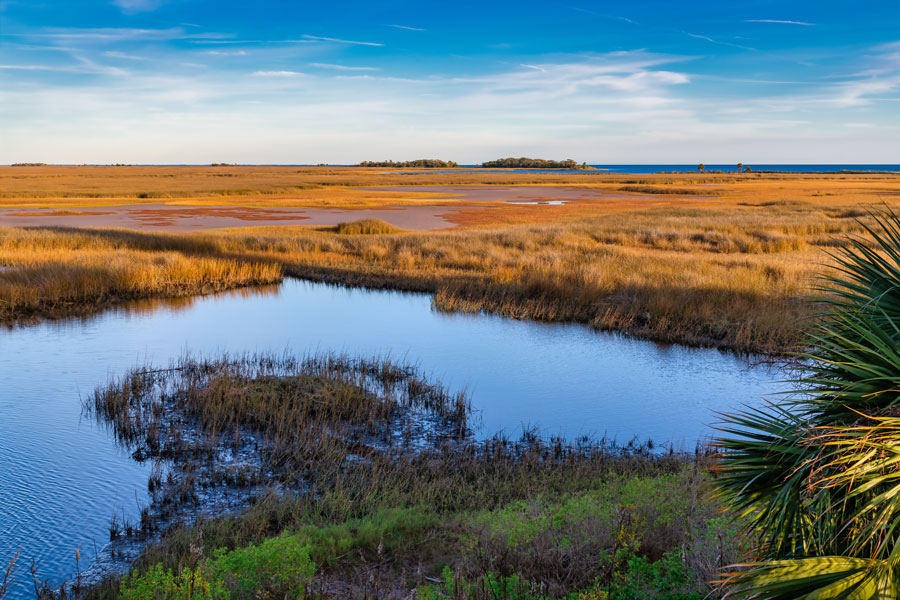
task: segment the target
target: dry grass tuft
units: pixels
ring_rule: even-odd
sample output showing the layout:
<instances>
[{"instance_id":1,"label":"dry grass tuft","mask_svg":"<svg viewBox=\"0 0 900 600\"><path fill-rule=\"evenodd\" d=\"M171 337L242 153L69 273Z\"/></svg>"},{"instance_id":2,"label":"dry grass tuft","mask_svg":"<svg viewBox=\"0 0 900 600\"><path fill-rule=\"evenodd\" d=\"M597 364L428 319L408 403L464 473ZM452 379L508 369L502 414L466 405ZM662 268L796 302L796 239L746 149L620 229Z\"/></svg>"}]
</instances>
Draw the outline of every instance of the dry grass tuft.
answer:
<instances>
[{"instance_id":1,"label":"dry grass tuft","mask_svg":"<svg viewBox=\"0 0 900 600\"><path fill-rule=\"evenodd\" d=\"M335 229L338 234L345 235L366 235L393 234L402 232L403 230L392 225L380 219L370 218L372 219L365 219L348 222L343 222L338 224Z\"/></svg>"}]
</instances>

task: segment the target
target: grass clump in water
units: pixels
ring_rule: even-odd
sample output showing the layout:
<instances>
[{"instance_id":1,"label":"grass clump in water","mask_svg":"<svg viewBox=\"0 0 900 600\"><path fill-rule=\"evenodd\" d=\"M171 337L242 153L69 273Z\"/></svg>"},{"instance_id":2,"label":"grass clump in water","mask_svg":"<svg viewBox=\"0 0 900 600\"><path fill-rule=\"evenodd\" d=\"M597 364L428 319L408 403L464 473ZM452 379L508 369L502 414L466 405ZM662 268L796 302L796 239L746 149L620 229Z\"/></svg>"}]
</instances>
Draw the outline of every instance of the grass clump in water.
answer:
<instances>
[{"instance_id":1,"label":"grass clump in water","mask_svg":"<svg viewBox=\"0 0 900 600\"><path fill-rule=\"evenodd\" d=\"M369 235L394 234L404 231L380 219L371 218L347 222L343 222L338 224L335 229L338 234L345 235Z\"/></svg>"}]
</instances>

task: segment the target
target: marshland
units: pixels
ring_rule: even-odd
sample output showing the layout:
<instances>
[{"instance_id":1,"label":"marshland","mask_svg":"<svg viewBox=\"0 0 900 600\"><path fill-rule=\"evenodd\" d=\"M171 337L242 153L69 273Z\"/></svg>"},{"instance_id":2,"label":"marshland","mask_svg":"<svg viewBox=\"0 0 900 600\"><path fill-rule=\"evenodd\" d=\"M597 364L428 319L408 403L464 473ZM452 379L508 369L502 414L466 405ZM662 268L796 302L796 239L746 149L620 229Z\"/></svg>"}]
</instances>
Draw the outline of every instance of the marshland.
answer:
<instances>
[{"instance_id":1,"label":"marshland","mask_svg":"<svg viewBox=\"0 0 900 600\"><path fill-rule=\"evenodd\" d=\"M900 119L900 2L864 11L840 2L462 2L215 2L211 0L0 0L0 600L900 600Z\"/></svg>"},{"instance_id":2,"label":"marshland","mask_svg":"<svg viewBox=\"0 0 900 600\"><path fill-rule=\"evenodd\" d=\"M327 597L590 598L697 598L725 594L730 566L751 557L755 539L716 495L720 451L710 444L720 417L777 397L797 371L779 365L823 316L811 295L849 236L869 237L900 181L896 175L665 175L441 173L393 175L367 169L30 167L3 191L7 213L42 211L80 226L9 227L0 234L0 318L5 323L3 369L7 374L0 439L7 439L2 468L38 487L9 486L5 505L56 515L52 532L37 518L9 524L5 554L26 550L11 572L12 593L47 595L54 588L74 597L139 598L150 589L236 598L259 592ZM185 233L78 225L84 214L145 201L234 209L327 206L350 215L333 226L245 226ZM408 203L445 210L446 228L428 231L400 228L390 219ZM70 439L71 460L55 458L58 439ZM226 188L200 186L222 173ZM92 456L100 470L74 466Z\"/></svg>"},{"instance_id":3,"label":"marshland","mask_svg":"<svg viewBox=\"0 0 900 600\"><path fill-rule=\"evenodd\" d=\"M820 287L851 238L891 248L878 234L892 229L883 216L900 190L900 176L892 174L739 174L477 173L385 173L377 169L254 167L61 167L2 168L4 218L65 219L74 226L6 227L0 235L0 311L6 391L0 414L5 513L52 515L54 526L32 516L5 522L3 552L13 558L6 594L106 598L301 596L402 598L714 598L745 585L747 575L733 566L759 556L762 530L729 505L749 501L722 483L741 478L727 458L744 451L739 442L715 442L713 425L780 396L803 363L784 360L807 347L810 331L828 321ZM256 210L338 210L335 225L256 225ZM155 213L136 229L101 227L91 215L145 204ZM232 210L241 227L203 229L204 213L163 214L169 207ZM395 225L397 213L412 207L441 215L445 226L424 231ZM198 219L199 232L166 232L167 219ZM746 417L737 428L768 427ZM64 460L56 450L64 438L70 450Z\"/></svg>"},{"instance_id":4,"label":"marshland","mask_svg":"<svg viewBox=\"0 0 900 600\"><path fill-rule=\"evenodd\" d=\"M676 174L653 175L480 173L469 169L450 174L384 174L374 169L254 167L190 168L140 167L0 167L4 207L95 207L147 201L196 206L339 208L346 213L335 227L254 227L251 219L243 227L179 235L156 232L148 225L141 232L100 229L87 225L76 229L49 227L4 230L0 248L0 320L9 323L91 312L127 299L187 295L272 282L291 276L342 284L431 293L441 310L487 311L517 318L580 323L660 341L716 346L744 352L784 353L797 349L815 276L842 235L860 233L868 211L893 202L900 193L900 176L889 174ZM569 200L562 205L466 200L459 187L508 186L512 183L546 190L545 201L561 195ZM409 205L437 207L446 211L447 228L430 232L400 231L389 223L392 216ZM381 218L354 219L354 211L375 208ZM402 179L403 191L388 191Z\"/></svg>"}]
</instances>

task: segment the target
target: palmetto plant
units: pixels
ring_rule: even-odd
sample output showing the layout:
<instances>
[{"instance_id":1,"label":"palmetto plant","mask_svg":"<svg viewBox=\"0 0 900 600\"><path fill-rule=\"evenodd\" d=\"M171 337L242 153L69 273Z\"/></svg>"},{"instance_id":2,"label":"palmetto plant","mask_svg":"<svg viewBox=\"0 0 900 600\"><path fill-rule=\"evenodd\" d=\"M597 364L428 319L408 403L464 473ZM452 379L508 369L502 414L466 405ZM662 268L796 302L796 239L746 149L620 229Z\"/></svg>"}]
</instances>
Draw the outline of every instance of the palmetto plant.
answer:
<instances>
[{"instance_id":1,"label":"palmetto plant","mask_svg":"<svg viewBox=\"0 0 900 600\"><path fill-rule=\"evenodd\" d=\"M900 218L890 210L872 215L873 223L865 226L867 237L851 237L834 256L837 265L822 279L821 315L810 328L805 352L801 356L805 374L796 381L797 391L778 403L724 417L723 438L715 442L723 453L719 491L726 504L745 519L755 550L754 560L730 574L731 590L737 596L770 600L883 599L900 597Z\"/></svg>"}]
</instances>

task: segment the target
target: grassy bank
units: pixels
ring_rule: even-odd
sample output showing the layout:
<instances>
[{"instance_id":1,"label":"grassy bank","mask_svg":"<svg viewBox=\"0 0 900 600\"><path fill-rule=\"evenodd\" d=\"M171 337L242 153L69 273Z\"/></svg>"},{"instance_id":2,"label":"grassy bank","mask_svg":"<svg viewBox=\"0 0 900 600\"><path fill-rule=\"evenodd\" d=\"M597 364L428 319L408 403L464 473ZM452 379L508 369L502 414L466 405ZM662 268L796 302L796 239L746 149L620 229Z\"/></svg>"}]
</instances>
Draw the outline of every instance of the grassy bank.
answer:
<instances>
[{"instance_id":1,"label":"grassy bank","mask_svg":"<svg viewBox=\"0 0 900 600\"><path fill-rule=\"evenodd\" d=\"M193 293L279 280L281 273L335 283L428 292L434 294L436 307L446 310L487 311L514 317L554 321L574 321L663 341L713 345L745 351L781 352L793 347L806 314L803 299L808 292L813 272L838 234L859 230L858 211L832 210L812 205L790 203L767 206L741 206L728 209L657 209L553 224L421 233L392 233L383 225L351 223L338 229L262 228L182 235L90 230L4 230L0 238L0 320L6 321L92 310L115 299Z\"/></svg>"},{"instance_id":2,"label":"grassy bank","mask_svg":"<svg viewBox=\"0 0 900 600\"><path fill-rule=\"evenodd\" d=\"M151 297L173 297L203 294L237 287L280 282L282 277L281 268L272 262L226 257L213 253L186 252L190 242L162 236L140 236L118 231L95 232L0 229L0 322L12 322L89 313L123 301Z\"/></svg>"},{"instance_id":3,"label":"grassy bank","mask_svg":"<svg viewBox=\"0 0 900 600\"><path fill-rule=\"evenodd\" d=\"M219 488L242 488L252 499L250 508L235 514L169 528L160 541L147 549L128 579L106 582L86 592L89 598L243 598L270 597L491 598L702 598L716 590L708 583L720 569L741 556L734 525L722 518L709 494L704 455L652 454L645 447L616 448L597 440L543 440L527 431L517 442L498 435L480 442L471 435L466 399L422 378L415 370L387 363L326 356L304 358L259 356L216 360L184 360L165 369L143 368L111 383L86 401L90 413L111 427L122 443L144 460L165 460L172 466L166 478L155 468L149 482L154 505L131 535L150 535L163 516L199 506Z\"/></svg>"}]
</instances>

